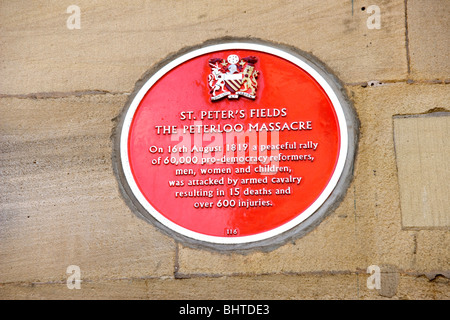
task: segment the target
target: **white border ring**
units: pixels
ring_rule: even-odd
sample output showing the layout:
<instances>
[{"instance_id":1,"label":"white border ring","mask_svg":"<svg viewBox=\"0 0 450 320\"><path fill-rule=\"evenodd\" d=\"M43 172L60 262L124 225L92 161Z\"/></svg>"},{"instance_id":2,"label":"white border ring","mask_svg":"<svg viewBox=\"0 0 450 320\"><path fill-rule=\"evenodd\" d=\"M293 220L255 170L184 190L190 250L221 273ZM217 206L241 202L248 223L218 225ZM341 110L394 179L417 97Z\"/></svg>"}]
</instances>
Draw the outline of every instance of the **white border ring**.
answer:
<instances>
[{"instance_id":1,"label":"white border ring","mask_svg":"<svg viewBox=\"0 0 450 320\"><path fill-rule=\"evenodd\" d=\"M120 164L116 168L120 176L124 177L127 185L129 186L127 194L138 201L140 206L172 235L171 230L182 236L180 240L193 240L195 245L210 244L217 249L241 248L254 247L254 244L266 242L268 245L279 242L275 241L267 241L296 228L320 209L336 188L343 174L345 166L353 168L353 160L355 152L355 144L357 140L356 126L358 122L353 111L349 106L348 100L343 95L341 87L333 75L311 59L297 53L290 48L283 50L264 42L253 42L242 40L204 46L187 52L170 61L152 74L137 91L122 118L121 130L119 132L119 148ZM332 102L338 119L341 139L341 146L336 167L328 184L313 204L295 218L280 226L268 231L254 235L238 237L223 237L207 235L192 231L174 223L155 210L145 198L138 187L132 175L128 155L128 134L135 113L144 96L159 79L175 67L193 58L209 53L233 49L252 50L271 54L289 61L301 68L314 78L324 90ZM347 188L350 179L346 178L347 183L344 192ZM140 210L144 217L149 216Z\"/></svg>"}]
</instances>

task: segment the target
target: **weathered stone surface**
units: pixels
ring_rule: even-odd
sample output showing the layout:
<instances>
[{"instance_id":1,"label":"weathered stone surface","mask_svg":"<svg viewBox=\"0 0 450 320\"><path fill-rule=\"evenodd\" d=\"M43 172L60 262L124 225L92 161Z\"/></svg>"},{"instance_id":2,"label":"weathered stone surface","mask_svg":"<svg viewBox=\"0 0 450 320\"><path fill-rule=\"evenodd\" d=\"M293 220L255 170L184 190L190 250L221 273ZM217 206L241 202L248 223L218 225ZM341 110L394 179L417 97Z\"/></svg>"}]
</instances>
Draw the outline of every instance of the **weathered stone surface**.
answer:
<instances>
[{"instance_id":1,"label":"weathered stone surface","mask_svg":"<svg viewBox=\"0 0 450 320\"><path fill-rule=\"evenodd\" d=\"M111 144L110 137L114 118L125 102L127 96L97 95L81 97L71 97L56 99L28 99L6 98L0 99L0 113L2 117L0 124L0 225L0 283L29 281L36 282L57 281L67 278L66 269L69 265L79 265L82 275L91 279L117 278L135 276L163 276L173 274L174 242L134 215L121 198L111 166Z\"/></svg>"},{"instance_id":2,"label":"weathered stone surface","mask_svg":"<svg viewBox=\"0 0 450 320\"><path fill-rule=\"evenodd\" d=\"M216 299L220 300L239 299L251 300L256 299L343 299L358 299L358 289L368 292L363 295L378 299L379 295L374 291L370 292L357 286L365 286L365 282L358 285L357 275L325 275L262 275L250 277L227 277L180 279L129 279L109 281L81 283L81 289L69 290L65 283L53 284L18 285L14 284L0 286L0 298L14 297L20 299L170 299Z\"/></svg>"},{"instance_id":3,"label":"weathered stone surface","mask_svg":"<svg viewBox=\"0 0 450 320\"><path fill-rule=\"evenodd\" d=\"M243 3L239 1L200 1L196 2L180 1L124 1L118 2L81 0L76 3L81 9L80 29L69 30L65 24L70 15L66 13L67 3L50 1L2 2L0 9L0 94L19 94L39 92L68 92L80 90L104 90L112 92L131 92L135 83L151 66L171 53L188 46L197 45L207 40L226 36L245 37L255 37L291 45L315 55L329 66L346 82L356 82L374 80L389 80L405 78L407 69L404 36L404 6L402 0L388 1L378 1L382 16L382 26L380 30L367 28L368 13L361 10L364 1L355 1L353 13L351 2L346 0L269 2L260 0Z\"/></svg>"},{"instance_id":4,"label":"weathered stone surface","mask_svg":"<svg viewBox=\"0 0 450 320\"><path fill-rule=\"evenodd\" d=\"M90 281L81 283L81 289L69 290L65 283L41 284L28 285L22 284L12 284L0 285L0 299L7 299L150 299L186 299L190 300L205 299L229 300L240 299L246 300L263 299L297 300L302 299L441 299L449 299L449 280L440 276L431 281L423 276L419 277L401 274L395 275L395 295L388 297L381 295L376 289L370 290L366 286L367 274L319 274L279 275L257 275L250 277L235 276L231 277L201 278L184 279L180 280L172 279L129 279L102 281Z\"/></svg>"},{"instance_id":5,"label":"weathered stone surface","mask_svg":"<svg viewBox=\"0 0 450 320\"><path fill-rule=\"evenodd\" d=\"M444 80L450 78L450 62L449 58L450 52L450 22L448 18L450 14L450 7L447 0L442 0L422 1L420 0L408 0L407 5L408 34L409 42L411 73L412 78L424 80Z\"/></svg>"}]
</instances>

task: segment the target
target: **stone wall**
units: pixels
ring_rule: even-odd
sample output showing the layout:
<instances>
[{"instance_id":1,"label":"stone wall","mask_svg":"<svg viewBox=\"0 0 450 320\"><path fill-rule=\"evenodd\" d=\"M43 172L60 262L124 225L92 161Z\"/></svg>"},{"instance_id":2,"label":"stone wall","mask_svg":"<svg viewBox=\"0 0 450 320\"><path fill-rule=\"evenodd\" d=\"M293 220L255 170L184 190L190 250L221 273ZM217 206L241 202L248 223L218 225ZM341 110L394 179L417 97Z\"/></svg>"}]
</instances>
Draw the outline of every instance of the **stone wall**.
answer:
<instances>
[{"instance_id":1,"label":"stone wall","mask_svg":"<svg viewBox=\"0 0 450 320\"><path fill-rule=\"evenodd\" d=\"M0 9L0 299L397 299L449 299L450 255L449 147L450 49L450 7L447 0L398 0L204 1L65 1L1 1ZM146 71L170 54L183 48L225 36L258 38L289 45L310 53L325 63L343 83L360 120L360 135L353 182L339 207L308 235L269 252L225 253L190 248L175 241L135 215L122 199L112 167L112 134L119 115L136 83ZM69 290L66 284L70 265L79 266L81 273L81 289ZM381 273L381 289L371 289L367 286L368 266L379 266ZM80 29L73 27L71 4L80 7Z\"/></svg>"}]
</instances>

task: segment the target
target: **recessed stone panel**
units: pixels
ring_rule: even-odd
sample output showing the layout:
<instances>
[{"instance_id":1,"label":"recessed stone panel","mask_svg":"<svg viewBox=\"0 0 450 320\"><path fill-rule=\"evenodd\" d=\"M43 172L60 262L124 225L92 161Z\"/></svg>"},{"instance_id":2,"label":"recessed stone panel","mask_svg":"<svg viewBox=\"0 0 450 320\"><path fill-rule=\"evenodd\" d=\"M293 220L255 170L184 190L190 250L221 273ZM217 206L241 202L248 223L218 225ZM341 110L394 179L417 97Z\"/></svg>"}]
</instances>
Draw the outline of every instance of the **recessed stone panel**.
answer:
<instances>
[{"instance_id":1,"label":"recessed stone panel","mask_svg":"<svg viewBox=\"0 0 450 320\"><path fill-rule=\"evenodd\" d=\"M413 116L394 116L394 135L400 194L403 227L445 227L450 226L450 203L449 196L450 167L449 163L450 153L450 143L448 138L450 130L450 113L444 112L438 112L429 114Z\"/></svg>"}]
</instances>

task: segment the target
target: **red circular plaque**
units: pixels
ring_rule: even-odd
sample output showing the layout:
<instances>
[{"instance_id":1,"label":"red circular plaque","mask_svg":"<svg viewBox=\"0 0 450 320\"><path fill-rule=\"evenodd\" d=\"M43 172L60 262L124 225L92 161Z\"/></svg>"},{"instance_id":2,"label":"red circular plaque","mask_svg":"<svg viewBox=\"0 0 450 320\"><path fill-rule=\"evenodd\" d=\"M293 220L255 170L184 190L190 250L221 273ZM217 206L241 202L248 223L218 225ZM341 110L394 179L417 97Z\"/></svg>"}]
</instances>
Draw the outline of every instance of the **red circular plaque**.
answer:
<instances>
[{"instance_id":1,"label":"red circular plaque","mask_svg":"<svg viewBox=\"0 0 450 320\"><path fill-rule=\"evenodd\" d=\"M347 124L341 104L335 92L324 77L303 59L284 51L266 45L249 43L225 43L194 50L173 60L151 76L134 97L125 115L120 138L120 154L123 172L132 193L149 215L170 230L189 238L210 243L227 244L251 243L275 237L297 226L315 213L331 194L341 176L346 159L348 144Z\"/></svg>"}]
</instances>

